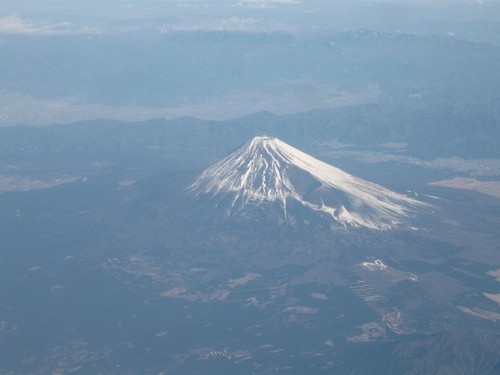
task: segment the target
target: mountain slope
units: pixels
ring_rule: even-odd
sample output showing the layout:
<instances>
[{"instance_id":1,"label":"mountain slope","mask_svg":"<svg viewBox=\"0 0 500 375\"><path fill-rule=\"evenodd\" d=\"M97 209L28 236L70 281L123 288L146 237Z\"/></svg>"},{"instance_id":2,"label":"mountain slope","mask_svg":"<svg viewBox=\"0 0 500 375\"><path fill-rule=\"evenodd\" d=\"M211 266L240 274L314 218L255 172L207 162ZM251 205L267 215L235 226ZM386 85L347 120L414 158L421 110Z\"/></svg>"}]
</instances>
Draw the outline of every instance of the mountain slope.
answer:
<instances>
[{"instance_id":1,"label":"mountain slope","mask_svg":"<svg viewBox=\"0 0 500 375\"><path fill-rule=\"evenodd\" d=\"M297 149L278 139L259 135L220 161L205 170L188 189L198 197L207 195L217 200L217 206L227 205L228 212L232 213L249 205L260 205L266 203L276 203L280 205L286 218L288 214L287 207L294 201L311 210L323 215L344 226L355 226L373 229L388 229L406 222L421 207L425 204L365 180L353 176L339 169L317 159Z\"/></svg>"}]
</instances>

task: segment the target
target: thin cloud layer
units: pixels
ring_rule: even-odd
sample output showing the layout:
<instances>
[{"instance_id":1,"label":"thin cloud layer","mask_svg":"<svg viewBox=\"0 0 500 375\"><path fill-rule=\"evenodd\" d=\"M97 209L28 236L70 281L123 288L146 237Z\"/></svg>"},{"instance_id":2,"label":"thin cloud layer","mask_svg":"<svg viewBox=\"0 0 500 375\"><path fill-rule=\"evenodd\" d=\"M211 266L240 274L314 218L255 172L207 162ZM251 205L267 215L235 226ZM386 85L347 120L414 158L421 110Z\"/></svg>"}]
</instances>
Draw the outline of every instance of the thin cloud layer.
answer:
<instances>
[{"instance_id":1,"label":"thin cloud layer","mask_svg":"<svg viewBox=\"0 0 500 375\"><path fill-rule=\"evenodd\" d=\"M46 35L69 34L87 33L92 34L99 33L99 30L87 28L76 28L72 23L68 22L53 23L47 22L37 22L19 17L20 16L14 14L3 17L0 17L0 34L9 34L13 35L17 34L36 35Z\"/></svg>"},{"instance_id":2,"label":"thin cloud layer","mask_svg":"<svg viewBox=\"0 0 500 375\"><path fill-rule=\"evenodd\" d=\"M61 23L57 24L47 23L37 23L27 20L23 19L16 15L9 15L0 19L0 33L13 34L54 34L66 29L71 26L69 23Z\"/></svg>"},{"instance_id":3,"label":"thin cloud layer","mask_svg":"<svg viewBox=\"0 0 500 375\"><path fill-rule=\"evenodd\" d=\"M161 26L160 31L164 33L179 31L219 31L242 32L271 32L282 31L293 32L294 28L290 25L278 23L269 22L249 17L230 17L228 18L215 20L199 23L191 23L193 24L184 23Z\"/></svg>"},{"instance_id":4,"label":"thin cloud layer","mask_svg":"<svg viewBox=\"0 0 500 375\"><path fill-rule=\"evenodd\" d=\"M297 0L243 0L245 1L241 1L237 2L237 5L244 6L246 6L250 8L261 8L261 9L277 7L275 6L280 5L291 5L300 4L301 2Z\"/></svg>"}]
</instances>

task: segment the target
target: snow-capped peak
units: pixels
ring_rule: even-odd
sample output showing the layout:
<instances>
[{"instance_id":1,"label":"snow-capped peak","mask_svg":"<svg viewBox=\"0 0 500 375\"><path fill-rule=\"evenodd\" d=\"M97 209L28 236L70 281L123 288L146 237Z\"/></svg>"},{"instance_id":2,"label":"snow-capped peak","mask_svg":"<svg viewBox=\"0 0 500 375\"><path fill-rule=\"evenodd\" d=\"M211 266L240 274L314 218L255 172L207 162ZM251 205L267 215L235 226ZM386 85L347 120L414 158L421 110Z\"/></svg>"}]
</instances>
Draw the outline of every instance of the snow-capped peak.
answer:
<instances>
[{"instance_id":1,"label":"snow-capped peak","mask_svg":"<svg viewBox=\"0 0 500 375\"><path fill-rule=\"evenodd\" d=\"M232 209L244 207L249 204L257 205L266 202L279 202L287 216L287 204L293 200L314 211L325 214L340 224L366 227L374 229L387 229L401 223L417 209L425 204L403 195L389 190L381 186L351 175L339 169L317 159L299 150L276 138L265 136L257 136L226 157L205 170L188 189L198 196L208 194L221 199L230 197Z\"/></svg>"}]
</instances>

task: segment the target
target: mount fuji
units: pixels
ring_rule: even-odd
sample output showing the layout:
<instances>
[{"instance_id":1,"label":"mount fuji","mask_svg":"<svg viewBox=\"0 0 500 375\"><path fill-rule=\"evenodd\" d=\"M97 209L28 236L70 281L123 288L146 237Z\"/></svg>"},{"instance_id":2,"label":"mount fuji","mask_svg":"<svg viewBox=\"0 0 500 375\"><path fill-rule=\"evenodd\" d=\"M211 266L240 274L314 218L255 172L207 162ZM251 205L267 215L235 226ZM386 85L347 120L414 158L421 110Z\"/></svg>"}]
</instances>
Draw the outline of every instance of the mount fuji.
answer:
<instances>
[{"instance_id":1,"label":"mount fuji","mask_svg":"<svg viewBox=\"0 0 500 375\"><path fill-rule=\"evenodd\" d=\"M271 205L278 205L285 219L288 221L290 208L298 205L343 227L361 227L379 230L384 230L407 225L420 209L424 209L429 205L383 187L379 185L351 175L342 170L317 159L276 138L265 136L257 136L230 154L201 173L188 189L196 198L209 197L218 208L225 208L228 215L233 215L250 207L267 207Z\"/></svg>"}]
</instances>

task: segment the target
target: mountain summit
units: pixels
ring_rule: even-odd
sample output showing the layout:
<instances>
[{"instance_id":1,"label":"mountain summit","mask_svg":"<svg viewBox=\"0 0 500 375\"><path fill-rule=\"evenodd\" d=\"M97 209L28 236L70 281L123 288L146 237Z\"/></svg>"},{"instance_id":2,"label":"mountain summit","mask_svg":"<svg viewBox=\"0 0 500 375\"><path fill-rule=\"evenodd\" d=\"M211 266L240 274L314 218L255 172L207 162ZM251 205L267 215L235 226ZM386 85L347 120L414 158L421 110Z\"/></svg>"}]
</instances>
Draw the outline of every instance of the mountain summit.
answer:
<instances>
[{"instance_id":1,"label":"mountain summit","mask_svg":"<svg viewBox=\"0 0 500 375\"><path fill-rule=\"evenodd\" d=\"M188 189L198 197L206 195L218 200L218 206L226 202L230 213L243 209L249 205L257 206L266 203L276 203L280 205L286 218L288 214L287 207L295 202L344 226L364 227L374 229L389 229L404 223L421 207L425 204L376 184L351 175L340 169L319 160L299 150L276 138L265 136L257 136L220 161L207 168Z\"/></svg>"}]
</instances>

